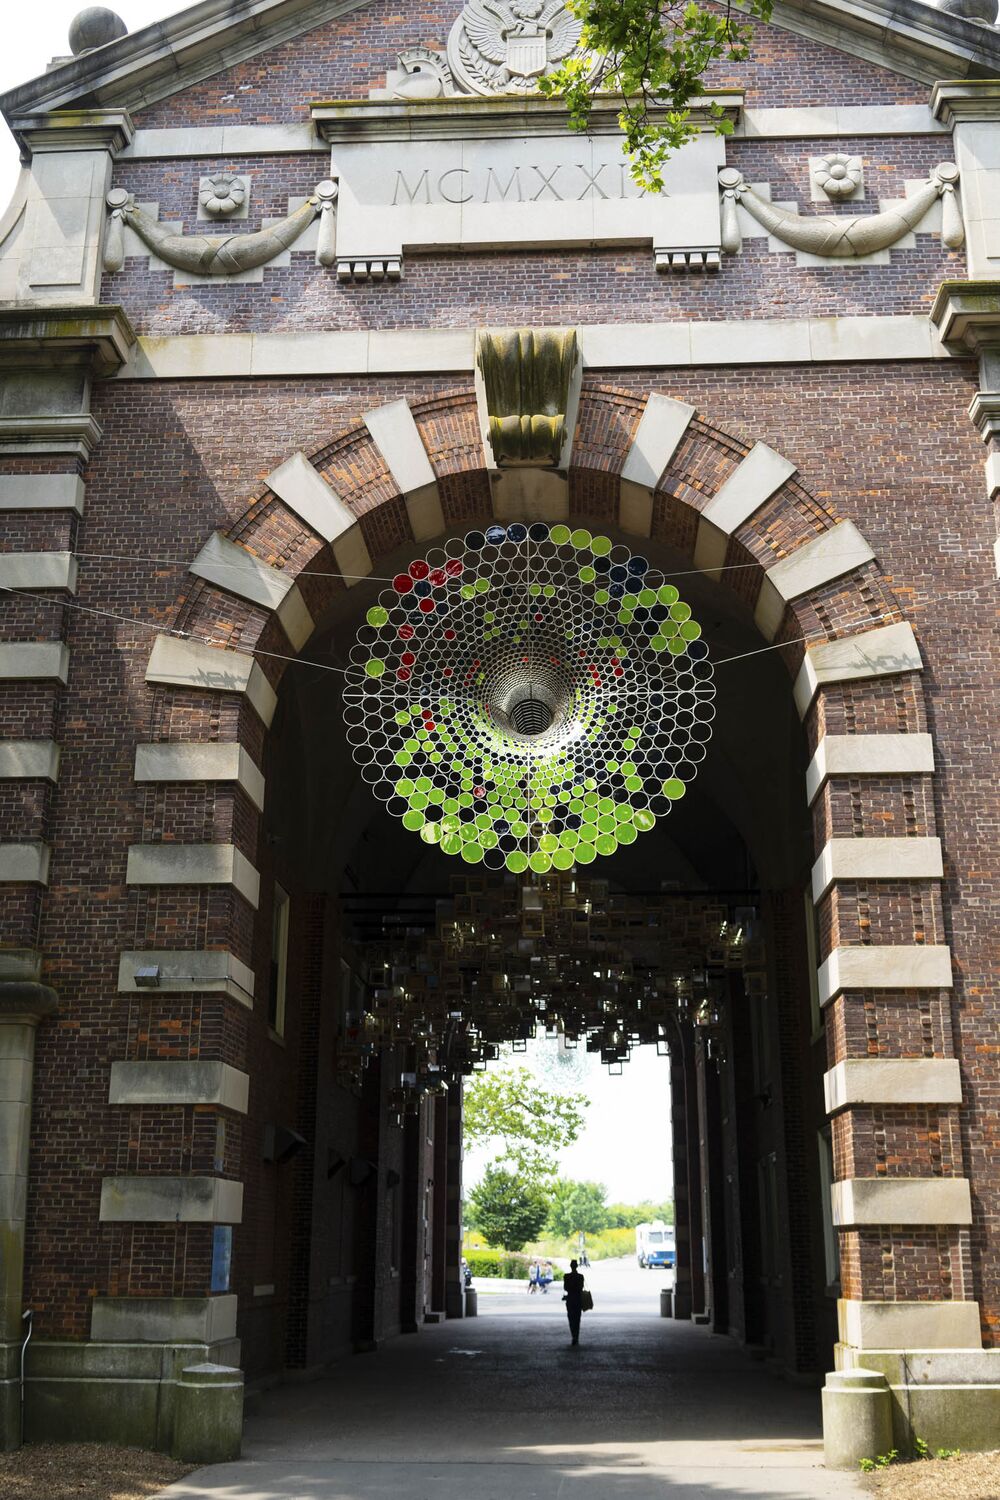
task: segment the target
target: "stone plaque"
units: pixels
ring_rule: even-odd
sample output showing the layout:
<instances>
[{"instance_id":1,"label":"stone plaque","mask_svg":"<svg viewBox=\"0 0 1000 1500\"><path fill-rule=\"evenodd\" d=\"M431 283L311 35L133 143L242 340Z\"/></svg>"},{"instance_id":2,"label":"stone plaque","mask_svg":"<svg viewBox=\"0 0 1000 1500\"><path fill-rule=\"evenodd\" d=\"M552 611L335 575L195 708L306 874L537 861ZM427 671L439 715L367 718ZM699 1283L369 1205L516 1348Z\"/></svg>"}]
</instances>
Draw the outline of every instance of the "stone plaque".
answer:
<instances>
[{"instance_id":1,"label":"stone plaque","mask_svg":"<svg viewBox=\"0 0 1000 1500\"><path fill-rule=\"evenodd\" d=\"M632 179L617 134L580 135L565 129L546 134L486 135L477 119L478 132L462 138L460 119L454 119L454 135L422 134L419 139L377 138L333 140L331 175L338 180L337 263L343 279L398 274L403 255L412 252L631 245L650 245L660 268L716 269L720 246L720 214L717 175L725 160L724 140L708 130L670 157L664 172L664 191L645 194Z\"/></svg>"}]
</instances>

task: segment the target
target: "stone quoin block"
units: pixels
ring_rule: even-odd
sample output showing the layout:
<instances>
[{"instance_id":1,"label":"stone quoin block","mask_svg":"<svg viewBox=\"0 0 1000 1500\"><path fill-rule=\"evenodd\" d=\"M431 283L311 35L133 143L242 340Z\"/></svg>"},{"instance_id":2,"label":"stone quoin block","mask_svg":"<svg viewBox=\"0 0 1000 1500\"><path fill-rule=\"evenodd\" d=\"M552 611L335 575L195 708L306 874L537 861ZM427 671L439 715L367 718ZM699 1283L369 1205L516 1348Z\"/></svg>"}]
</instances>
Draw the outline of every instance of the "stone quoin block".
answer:
<instances>
[{"instance_id":1,"label":"stone quoin block","mask_svg":"<svg viewBox=\"0 0 1000 1500\"><path fill-rule=\"evenodd\" d=\"M861 989L905 990L910 989L945 989L951 987L952 977L950 950L946 945L866 945L853 947L843 946L836 948L820 966L818 978L821 1005L825 1004L842 991Z\"/></svg>"},{"instance_id":2,"label":"stone quoin block","mask_svg":"<svg viewBox=\"0 0 1000 1500\"><path fill-rule=\"evenodd\" d=\"M97 1342L122 1343L214 1343L235 1338L238 1299L233 1293L202 1298L134 1297L97 1297L93 1300L91 1318L91 1338Z\"/></svg>"},{"instance_id":3,"label":"stone quoin block","mask_svg":"<svg viewBox=\"0 0 1000 1500\"><path fill-rule=\"evenodd\" d=\"M118 1105L147 1104L217 1105L245 1115L247 1110L249 1075L227 1064L209 1060L178 1060L119 1061L112 1064L108 1103Z\"/></svg>"},{"instance_id":4,"label":"stone quoin block","mask_svg":"<svg viewBox=\"0 0 1000 1500\"><path fill-rule=\"evenodd\" d=\"M69 473L41 474L0 475L0 511L41 510L67 510L79 515L83 514L85 495L85 483L78 475Z\"/></svg>"},{"instance_id":5,"label":"stone quoin block","mask_svg":"<svg viewBox=\"0 0 1000 1500\"><path fill-rule=\"evenodd\" d=\"M938 837L914 837L906 838L839 838L828 841L812 869L812 894L814 902L819 902L834 882L845 881L942 879L943 875L941 845Z\"/></svg>"},{"instance_id":6,"label":"stone quoin block","mask_svg":"<svg viewBox=\"0 0 1000 1500\"><path fill-rule=\"evenodd\" d=\"M42 779L56 782L58 778L59 758L59 746L52 740L2 740L0 744L0 779Z\"/></svg>"},{"instance_id":7,"label":"stone quoin block","mask_svg":"<svg viewBox=\"0 0 1000 1500\"><path fill-rule=\"evenodd\" d=\"M192 782L232 781L238 784L260 811L264 806L265 778L243 747L237 744L161 742L136 746L135 781L140 782Z\"/></svg>"},{"instance_id":8,"label":"stone quoin block","mask_svg":"<svg viewBox=\"0 0 1000 1500\"><path fill-rule=\"evenodd\" d=\"M881 677L922 670L923 663L912 628L907 622L883 626L809 648L795 680L794 697L800 716L805 717L817 689L827 684Z\"/></svg>"},{"instance_id":9,"label":"stone quoin block","mask_svg":"<svg viewBox=\"0 0 1000 1500\"><path fill-rule=\"evenodd\" d=\"M838 1316L841 1341L860 1351L875 1350L981 1349L982 1345L979 1304L970 1300L901 1302L853 1299L839 1299Z\"/></svg>"},{"instance_id":10,"label":"stone quoin block","mask_svg":"<svg viewBox=\"0 0 1000 1500\"><path fill-rule=\"evenodd\" d=\"M130 885L232 885L254 908L258 904L260 880L258 872L233 844L148 844L133 846L129 849L126 882Z\"/></svg>"},{"instance_id":11,"label":"stone quoin block","mask_svg":"<svg viewBox=\"0 0 1000 1500\"><path fill-rule=\"evenodd\" d=\"M827 734L820 740L806 773L807 796L810 803L814 801L826 780L831 777L845 777L932 774L935 765L932 736L926 733L895 734Z\"/></svg>"},{"instance_id":12,"label":"stone quoin block","mask_svg":"<svg viewBox=\"0 0 1000 1500\"><path fill-rule=\"evenodd\" d=\"M229 951L219 950L131 950L122 953L119 960L118 989L120 993L130 994L142 989L148 994L152 991L165 995L220 991L248 1006L252 1006L255 987L254 971ZM135 975L142 970L155 970L155 984L146 979L141 984Z\"/></svg>"},{"instance_id":13,"label":"stone quoin block","mask_svg":"<svg viewBox=\"0 0 1000 1500\"><path fill-rule=\"evenodd\" d=\"M0 842L0 883L33 883L48 885L51 848L39 839L20 842Z\"/></svg>"},{"instance_id":14,"label":"stone quoin block","mask_svg":"<svg viewBox=\"0 0 1000 1500\"><path fill-rule=\"evenodd\" d=\"M100 1218L102 1223L156 1222L177 1223L239 1224L242 1219L243 1183L216 1177L131 1177L104 1178L101 1191Z\"/></svg>"},{"instance_id":15,"label":"stone quoin block","mask_svg":"<svg viewBox=\"0 0 1000 1500\"><path fill-rule=\"evenodd\" d=\"M0 680L15 681L54 681L65 685L68 679L70 659L70 650L64 643L54 642L0 642Z\"/></svg>"},{"instance_id":16,"label":"stone quoin block","mask_svg":"<svg viewBox=\"0 0 1000 1500\"><path fill-rule=\"evenodd\" d=\"M35 591L60 589L76 594L78 568L77 561L69 552L13 552L0 555L0 590L28 590Z\"/></svg>"},{"instance_id":17,"label":"stone quoin block","mask_svg":"<svg viewBox=\"0 0 1000 1500\"><path fill-rule=\"evenodd\" d=\"M154 642L145 674L147 682L211 692L236 693L245 694L265 725L270 725L277 705L276 694L251 654L212 646L202 642L161 635Z\"/></svg>"},{"instance_id":18,"label":"stone quoin block","mask_svg":"<svg viewBox=\"0 0 1000 1500\"><path fill-rule=\"evenodd\" d=\"M969 1184L965 1178L935 1178L881 1177L848 1179L832 1184L832 1205L834 1226L840 1229L878 1225L968 1225L973 1220Z\"/></svg>"},{"instance_id":19,"label":"stone quoin block","mask_svg":"<svg viewBox=\"0 0 1000 1500\"><path fill-rule=\"evenodd\" d=\"M932 1104L959 1105L962 1101L962 1087L959 1063L956 1059L909 1057L844 1059L826 1073L824 1080L826 1110L830 1114L854 1105L885 1104L917 1105Z\"/></svg>"}]
</instances>

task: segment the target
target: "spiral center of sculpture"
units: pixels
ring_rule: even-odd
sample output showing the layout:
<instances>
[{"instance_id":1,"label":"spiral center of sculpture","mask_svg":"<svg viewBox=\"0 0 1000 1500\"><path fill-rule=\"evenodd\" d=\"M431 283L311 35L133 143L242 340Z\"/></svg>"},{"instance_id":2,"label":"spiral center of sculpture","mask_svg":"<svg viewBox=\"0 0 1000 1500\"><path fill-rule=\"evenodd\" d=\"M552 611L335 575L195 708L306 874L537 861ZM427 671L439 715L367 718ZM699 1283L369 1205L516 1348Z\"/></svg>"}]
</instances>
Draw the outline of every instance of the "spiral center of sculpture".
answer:
<instances>
[{"instance_id":1,"label":"spiral center of sculpture","mask_svg":"<svg viewBox=\"0 0 1000 1500\"><path fill-rule=\"evenodd\" d=\"M519 733L531 737L539 735L549 728L553 721L553 715L547 705L539 699L529 695L514 703L510 712L510 718L513 725Z\"/></svg>"}]
</instances>

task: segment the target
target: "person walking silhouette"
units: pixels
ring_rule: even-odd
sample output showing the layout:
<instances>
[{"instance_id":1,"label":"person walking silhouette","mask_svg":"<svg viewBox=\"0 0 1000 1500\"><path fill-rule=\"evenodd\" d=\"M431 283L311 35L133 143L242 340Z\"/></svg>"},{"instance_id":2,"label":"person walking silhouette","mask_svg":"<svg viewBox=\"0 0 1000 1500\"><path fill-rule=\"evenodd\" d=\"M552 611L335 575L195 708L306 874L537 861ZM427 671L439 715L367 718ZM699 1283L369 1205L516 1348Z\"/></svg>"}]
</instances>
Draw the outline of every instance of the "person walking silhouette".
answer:
<instances>
[{"instance_id":1,"label":"person walking silhouette","mask_svg":"<svg viewBox=\"0 0 1000 1500\"><path fill-rule=\"evenodd\" d=\"M571 1345L578 1345L582 1310L582 1299L584 1287L584 1277L579 1273L577 1260L573 1259L570 1263L570 1271L563 1276L564 1298L566 1305L567 1316L571 1335Z\"/></svg>"}]
</instances>

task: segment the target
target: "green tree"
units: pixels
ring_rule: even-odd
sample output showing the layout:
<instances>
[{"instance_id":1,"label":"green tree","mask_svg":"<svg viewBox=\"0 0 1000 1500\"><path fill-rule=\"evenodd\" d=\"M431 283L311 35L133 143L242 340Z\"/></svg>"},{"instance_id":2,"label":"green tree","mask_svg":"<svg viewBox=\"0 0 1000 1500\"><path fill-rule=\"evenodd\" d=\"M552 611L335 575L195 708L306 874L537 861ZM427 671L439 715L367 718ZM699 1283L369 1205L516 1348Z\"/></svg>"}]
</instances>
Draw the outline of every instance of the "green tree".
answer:
<instances>
[{"instance_id":1,"label":"green tree","mask_svg":"<svg viewBox=\"0 0 1000 1500\"><path fill-rule=\"evenodd\" d=\"M630 1204L617 1202L608 1206L609 1227L622 1228L635 1228L638 1224L658 1220L670 1224L674 1223L674 1206L671 1200L658 1204L648 1200L636 1204Z\"/></svg>"},{"instance_id":2,"label":"green tree","mask_svg":"<svg viewBox=\"0 0 1000 1500\"><path fill-rule=\"evenodd\" d=\"M590 1181L577 1181L565 1180L556 1184L551 1195L549 1214L549 1225L553 1234L562 1238L569 1237L579 1232L595 1234L608 1226L608 1213L606 1205L606 1189L602 1184Z\"/></svg>"},{"instance_id":3,"label":"green tree","mask_svg":"<svg viewBox=\"0 0 1000 1500\"><path fill-rule=\"evenodd\" d=\"M538 1184L516 1173L494 1166L488 1166L482 1180L472 1191L470 1198L476 1226L491 1246L516 1251L538 1236L546 1221L549 1206L547 1194Z\"/></svg>"},{"instance_id":4,"label":"green tree","mask_svg":"<svg viewBox=\"0 0 1000 1500\"><path fill-rule=\"evenodd\" d=\"M620 103L619 120L634 179L650 192L662 188L662 168L669 154L696 136L700 128L693 111L705 90L704 75L720 58L739 62L747 57L753 27L729 2L702 4L695 0L567 0L568 9L583 22L580 49L538 85L543 94L565 97L572 127L585 132L597 93L612 93ZM770 18L774 0L746 0L748 15L765 21ZM733 128L718 105L709 105L707 112L717 131L727 135Z\"/></svg>"},{"instance_id":5,"label":"green tree","mask_svg":"<svg viewBox=\"0 0 1000 1500\"><path fill-rule=\"evenodd\" d=\"M466 1148L481 1145L493 1147L495 1163L509 1163L516 1174L533 1181L544 1181L557 1171L559 1150L577 1139L584 1121L584 1114L589 1102L583 1094L564 1094L541 1087L526 1067L476 1075L466 1086L464 1094L464 1137Z\"/></svg>"}]
</instances>

